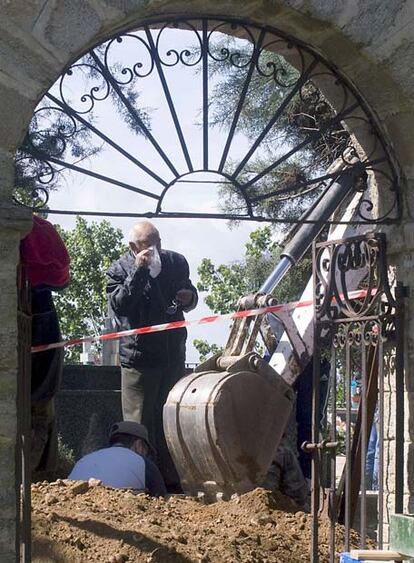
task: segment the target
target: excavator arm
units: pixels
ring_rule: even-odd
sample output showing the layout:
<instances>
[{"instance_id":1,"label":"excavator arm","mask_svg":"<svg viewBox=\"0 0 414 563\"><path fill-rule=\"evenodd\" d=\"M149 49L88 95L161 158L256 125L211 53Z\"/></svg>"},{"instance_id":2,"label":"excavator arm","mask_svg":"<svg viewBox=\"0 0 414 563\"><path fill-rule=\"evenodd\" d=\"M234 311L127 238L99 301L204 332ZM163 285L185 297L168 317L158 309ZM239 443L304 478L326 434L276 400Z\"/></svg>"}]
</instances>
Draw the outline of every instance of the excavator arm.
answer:
<instances>
[{"instance_id":1,"label":"excavator arm","mask_svg":"<svg viewBox=\"0 0 414 563\"><path fill-rule=\"evenodd\" d=\"M253 351L259 331L266 335L262 317L239 318L234 321L223 353L212 357L198 367L194 373L181 379L171 391L164 407L164 427L166 439L185 492L192 495L204 495L209 500L229 497L235 493L243 493L261 484L280 442L291 411L294 395L291 386L312 353L312 344L308 337L312 319L307 312L306 322L297 323L294 314L279 314L278 318L283 326L283 334L268 364ZM332 166L330 173L338 173L314 207L307 213L295 234L281 255L281 260L256 294L243 297L239 302L239 309L250 309L276 304L271 294L292 266L298 262L335 212L345 201L349 202L356 190L361 191L366 188L366 173L357 158L352 162L341 161Z\"/></svg>"}]
</instances>

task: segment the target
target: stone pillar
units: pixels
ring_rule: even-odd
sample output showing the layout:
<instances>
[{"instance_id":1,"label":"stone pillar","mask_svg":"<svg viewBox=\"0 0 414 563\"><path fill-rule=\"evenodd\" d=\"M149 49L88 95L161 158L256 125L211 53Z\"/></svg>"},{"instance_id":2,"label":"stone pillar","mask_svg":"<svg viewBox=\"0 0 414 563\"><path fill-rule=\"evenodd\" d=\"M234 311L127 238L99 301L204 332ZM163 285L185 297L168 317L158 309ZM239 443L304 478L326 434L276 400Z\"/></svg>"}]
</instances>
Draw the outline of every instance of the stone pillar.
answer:
<instances>
[{"instance_id":1,"label":"stone pillar","mask_svg":"<svg viewBox=\"0 0 414 563\"><path fill-rule=\"evenodd\" d=\"M25 213L11 205L0 204L0 309L1 313L0 336L0 561L3 563L16 562L15 538L16 526L15 455L17 420L16 402L17 396L17 312L16 267L18 262L19 240L30 228L30 214Z\"/></svg>"},{"instance_id":2,"label":"stone pillar","mask_svg":"<svg viewBox=\"0 0 414 563\"><path fill-rule=\"evenodd\" d=\"M405 325L404 330L404 382L405 386L404 397L404 500L403 509L405 514L414 514L414 221L410 218L406 217L401 225L391 228L387 234L388 256L388 262L396 281L402 282L408 289L409 293L404 302ZM390 515L395 512L395 443L396 439L395 422L396 401L395 366L394 358L386 356L384 368L384 505L384 541L388 543ZM407 181L404 187L405 202L406 207L405 212L408 216L414 205L414 170L411 166L404 166Z\"/></svg>"}]
</instances>

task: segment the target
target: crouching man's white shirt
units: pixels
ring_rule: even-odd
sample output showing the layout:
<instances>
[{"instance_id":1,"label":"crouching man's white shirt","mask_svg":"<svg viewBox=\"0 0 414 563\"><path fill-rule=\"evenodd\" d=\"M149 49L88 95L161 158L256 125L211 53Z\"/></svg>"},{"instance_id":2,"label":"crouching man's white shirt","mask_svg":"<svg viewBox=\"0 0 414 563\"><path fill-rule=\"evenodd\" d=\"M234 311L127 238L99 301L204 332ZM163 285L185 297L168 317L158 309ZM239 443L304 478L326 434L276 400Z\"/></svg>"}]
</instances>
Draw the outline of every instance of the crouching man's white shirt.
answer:
<instances>
[{"instance_id":1,"label":"crouching man's white shirt","mask_svg":"<svg viewBox=\"0 0 414 563\"><path fill-rule=\"evenodd\" d=\"M145 480L146 471L144 458L136 453L125 447L112 446L107 448L101 449L86 455L77 462L68 478L72 480L87 480L94 478L101 480L104 485L117 488L146 489L146 478Z\"/></svg>"}]
</instances>

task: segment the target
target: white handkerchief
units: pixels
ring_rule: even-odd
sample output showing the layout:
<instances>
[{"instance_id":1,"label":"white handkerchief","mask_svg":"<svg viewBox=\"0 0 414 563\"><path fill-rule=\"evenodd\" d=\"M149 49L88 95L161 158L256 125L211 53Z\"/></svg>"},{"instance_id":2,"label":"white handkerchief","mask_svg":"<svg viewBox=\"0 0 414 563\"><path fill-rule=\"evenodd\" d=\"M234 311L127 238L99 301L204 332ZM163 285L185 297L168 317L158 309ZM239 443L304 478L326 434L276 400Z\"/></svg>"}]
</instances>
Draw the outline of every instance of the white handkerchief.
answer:
<instances>
[{"instance_id":1,"label":"white handkerchief","mask_svg":"<svg viewBox=\"0 0 414 563\"><path fill-rule=\"evenodd\" d=\"M151 247L152 252L151 257L150 265L149 266L149 273L152 278L156 278L160 273L162 268L161 259L158 251L156 247Z\"/></svg>"}]
</instances>

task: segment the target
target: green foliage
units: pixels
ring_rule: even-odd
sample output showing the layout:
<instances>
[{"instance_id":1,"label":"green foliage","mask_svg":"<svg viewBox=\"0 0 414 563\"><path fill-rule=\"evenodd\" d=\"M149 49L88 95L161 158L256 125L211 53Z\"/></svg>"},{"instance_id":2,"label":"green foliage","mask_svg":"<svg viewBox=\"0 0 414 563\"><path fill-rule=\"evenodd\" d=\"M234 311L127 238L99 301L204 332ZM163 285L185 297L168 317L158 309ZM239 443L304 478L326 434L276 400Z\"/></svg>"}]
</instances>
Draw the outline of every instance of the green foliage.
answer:
<instances>
[{"instance_id":1,"label":"green foliage","mask_svg":"<svg viewBox=\"0 0 414 563\"><path fill-rule=\"evenodd\" d=\"M209 60L209 68L216 80L210 101L211 113L210 121L212 125L228 128L230 124L248 73L251 54L249 47L241 47L239 41L229 36L214 46L216 60ZM277 65L283 73L281 84L287 85L296 81L299 73L281 57L269 51L263 51L260 58L259 66L267 76L254 72L251 78L250 84L240 117L239 125L250 139L255 139L263 130L269 120L269 111L281 104L286 89L271 78L268 65ZM229 57L224 60L220 53L226 50L236 54L238 59L236 66L234 58Z\"/></svg>"},{"instance_id":2,"label":"green foliage","mask_svg":"<svg viewBox=\"0 0 414 563\"><path fill-rule=\"evenodd\" d=\"M206 340L200 339L194 339L193 344L200 356L199 357L200 362L204 361L210 356L214 355L223 351L223 347L221 347L214 343L210 344Z\"/></svg>"},{"instance_id":3,"label":"green foliage","mask_svg":"<svg viewBox=\"0 0 414 563\"><path fill-rule=\"evenodd\" d=\"M310 177L310 172L302 160L298 159L281 164L252 185L244 189L247 195L252 198L262 198L256 200L254 206L256 214L271 218L277 218L281 221L286 221L278 224L278 230L285 233L290 229L292 222L298 221L302 215L320 195L320 189L311 190L307 192L307 181ZM245 211L245 198L243 193L230 183L222 183L219 188L219 196L220 206L224 213L237 214ZM248 167L238 175L238 182L243 184L259 174L273 162L269 155L265 158L258 157L249 162Z\"/></svg>"},{"instance_id":4,"label":"green foliage","mask_svg":"<svg viewBox=\"0 0 414 563\"><path fill-rule=\"evenodd\" d=\"M89 128L77 121L60 109L42 100L32 118L29 128L21 145L16 153L15 162L15 198L21 203L30 207L38 205L40 201L45 199L45 194L61 188L66 168L53 166L44 160L50 156L76 165L102 151L103 143L97 139ZM133 81L123 87L123 95L129 105L135 109L133 115L111 87L108 98L112 104L114 110L131 131L139 135L145 135L135 116L150 130L150 108L144 108L141 104L141 95L137 88L137 83ZM84 91L100 90L105 92L106 85L90 54L86 54L75 66L76 79L83 84ZM99 120L99 104L88 113L88 121L92 124ZM120 61L110 67L113 72L121 73L123 67ZM103 59L106 44L94 48ZM64 87L65 96L69 96L69 107L71 104L69 87Z\"/></svg>"},{"instance_id":5,"label":"green foliage","mask_svg":"<svg viewBox=\"0 0 414 563\"><path fill-rule=\"evenodd\" d=\"M325 129L326 124L337 115L323 93L309 80L291 99L263 139L261 146L237 177L239 183L244 184L266 169L283 155L307 139L306 146L245 189L250 197L263 197L255 202L255 212L269 218L285 219L287 223L298 219L320 194L315 184L311 190L307 182L321 173L339 156L349 140L349 134L341 124ZM238 127L251 142L255 141L267 126L298 79L299 73L276 53L264 50L260 55L258 62L260 73L256 70L252 75L250 85L239 118ZM215 46L216 60L210 65L216 80L210 103L211 124L227 130L231 126L236 107L249 70L250 46L240 47L233 38L226 38ZM223 212L236 213L246 209L244 197L234 184L226 183L221 186L220 200ZM229 160L225 171L231 175L236 164ZM233 55L223 61L223 54L227 52ZM287 230L282 224L281 229Z\"/></svg>"},{"instance_id":6,"label":"green foliage","mask_svg":"<svg viewBox=\"0 0 414 563\"><path fill-rule=\"evenodd\" d=\"M57 478L67 478L67 477L73 468L76 462L74 453L72 449L68 445L64 443L62 438L60 434L58 436L58 460L56 472L57 474Z\"/></svg>"},{"instance_id":7,"label":"green foliage","mask_svg":"<svg viewBox=\"0 0 414 563\"><path fill-rule=\"evenodd\" d=\"M62 333L64 338L76 338L90 333L97 334L102 331L107 305L105 286L105 273L113 261L127 250L122 241L123 235L121 229L116 229L107 221L87 223L83 218L77 216L75 229L65 230L57 226L60 234L66 245L71 258L71 281L68 287L62 292L56 294L55 301L60 320ZM79 361L80 347L72 347L67 350L67 360L73 362Z\"/></svg>"},{"instance_id":8,"label":"green foliage","mask_svg":"<svg viewBox=\"0 0 414 563\"><path fill-rule=\"evenodd\" d=\"M201 291L209 292L204 301L214 313L224 314L235 310L239 298L246 294L257 291L276 265L280 259L281 249L272 239L272 232L270 226L254 230L250 235L250 239L246 244L245 256L243 260L226 265L215 266L210 259L204 257L198 269L199 279L197 287ZM293 301L299 297L311 274L311 258L305 257L296 267L291 270L274 292L274 296L281 302Z\"/></svg>"},{"instance_id":9,"label":"green foliage","mask_svg":"<svg viewBox=\"0 0 414 563\"><path fill-rule=\"evenodd\" d=\"M214 313L224 314L234 311L241 296L257 291L276 265L280 259L281 249L279 245L272 240L272 231L270 227L264 227L253 231L245 247L245 256L241 261L215 266L211 260L204 257L198 269L199 279L197 289L208 293L205 299L206 303ZM281 302L289 302L299 298L311 274L311 261L310 257L306 257L296 266L291 270L274 291L274 296ZM200 360L203 361L208 355L219 352L220 348L215 344L210 344L203 340L197 340L192 342L200 354Z\"/></svg>"},{"instance_id":10,"label":"green foliage","mask_svg":"<svg viewBox=\"0 0 414 563\"><path fill-rule=\"evenodd\" d=\"M281 56L274 52L262 50L258 63L261 73L255 71L252 76L246 98L240 115L239 126L250 140L255 140L265 128L287 95L299 79L299 73ZM298 144L311 134L316 133L330 120L336 115L334 108L312 81L307 81L296 95L295 94L264 139L267 149L273 152L277 146ZM211 124L225 128L230 127L237 104L249 70L249 64L235 66L229 59L212 61L210 67L217 80L211 98ZM339 124L333 131L327 131L323 136L314 135L305 155L315 163L315 155L323 158L323 165L331 163L338 156L337 151L349 140L349 133ZM235 38L226 38L215 47L216 53L227 49L231 52L237 52L239 60L247 63L250 59L249 47L235 47Z\"/></svg>"},{"instance_id":11,"label":"green foliage","mask_svg":"<svg viewBox=\"0 0 414 563\"><path fill-rule=\"evenodd\" d=\"M205 299L206 303L213 312L218 313L226 313L233 310L239 297L245 293L246 286L246 282L244 278L245 268L241 263L235 263L228 265L221 264L217 268L208 257L203 259L198 269L199 279L197 286L198 290L209 292Z\"/></svg>"}]
</instances>

